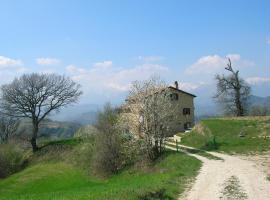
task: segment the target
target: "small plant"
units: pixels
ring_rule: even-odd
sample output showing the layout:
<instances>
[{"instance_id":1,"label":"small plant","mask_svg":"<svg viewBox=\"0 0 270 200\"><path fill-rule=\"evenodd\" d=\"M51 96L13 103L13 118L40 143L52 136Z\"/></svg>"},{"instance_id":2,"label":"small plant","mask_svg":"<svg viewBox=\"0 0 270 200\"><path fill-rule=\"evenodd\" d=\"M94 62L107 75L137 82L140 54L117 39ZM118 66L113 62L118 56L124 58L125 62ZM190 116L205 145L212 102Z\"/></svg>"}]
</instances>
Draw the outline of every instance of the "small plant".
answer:
<instances>
[{"instance_id":1,"label":"small plant","mask_svg":"<svg viewBox=\"0 0 270 200\"><path fill-rule=\"evenodd\" d=\"M218 148L218 144L216 140L216 136L213 136L213 138L211 140L207 141L204 147L205 150L217 150Z\"/></svg>"},{"instance_id":2,"label":"small plant","mask_svg":"<svg viewBox=\"0 0 270 200\"><path fill-rule=\"evenodd\" d=\"M179 147L177 139L176 141L176 147L177 153L179 151Z\"/></svg>"}]
</instances>

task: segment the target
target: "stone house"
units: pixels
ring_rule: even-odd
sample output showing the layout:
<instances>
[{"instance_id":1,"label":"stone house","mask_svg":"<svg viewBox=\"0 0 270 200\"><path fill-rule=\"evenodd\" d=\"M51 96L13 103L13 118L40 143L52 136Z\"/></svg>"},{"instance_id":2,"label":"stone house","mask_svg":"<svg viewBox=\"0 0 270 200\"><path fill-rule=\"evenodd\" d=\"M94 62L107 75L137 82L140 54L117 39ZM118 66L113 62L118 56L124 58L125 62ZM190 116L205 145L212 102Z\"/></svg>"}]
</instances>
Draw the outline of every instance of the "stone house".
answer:
<instances>
[{"instance_id":1,"label":"stone house","mask_svg":"<svg viewBox=\"0 0 270 200\"><path fill-rule=\"evenodd\" d=\"M174 109L168 112L173 113L173 118L172 116L170 124L171 130L170 135L173 135L179 132L184 132L185 130L190 128L194 126L194 101L195 95L179 89L177 80L176 82L175 80L174 86L168 86L169 96L170 101L172 104L172 106L170 106L170 109ZM127 127L128 131L136 134L137 135L141 135L140 130L139 119L140 117L136 114L131 112L124 104L121 109L122 111L122 119L128 121L128 124L132 124L134 126L131 126Z\"/></svg>"},{"instance_id":2,"label":"stone house","mask_svg":"<svg viewBox=\"0 0 270 200\"><path fill-rule=\"evenodd\" d=\"M175 115L177 116L173 122L172 122L174 129L174 133L186 131L185 130L194 126L194 112L195 108L194 105L194 101L195 95L179 89L178 83L179 82L175 81L174 86L170 86L168 87L171 92L170 97L171 95L171 102L174 106L173 105Z\"/></svg>"}]
</instances>

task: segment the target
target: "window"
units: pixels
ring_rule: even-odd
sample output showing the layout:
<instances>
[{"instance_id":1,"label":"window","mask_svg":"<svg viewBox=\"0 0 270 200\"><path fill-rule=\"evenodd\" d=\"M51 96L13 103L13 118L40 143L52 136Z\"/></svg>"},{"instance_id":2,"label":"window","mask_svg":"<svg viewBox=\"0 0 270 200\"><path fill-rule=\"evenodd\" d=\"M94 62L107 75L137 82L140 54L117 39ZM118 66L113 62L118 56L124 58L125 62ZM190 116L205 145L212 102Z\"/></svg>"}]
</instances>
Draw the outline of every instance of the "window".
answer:
<instances>
[{"instance_id":1,"label":"window","mask_svg":"<svg viewBox=\"0 0 270 200\"><path fill-rule=\"evenodd\" d=\"M173 93L169 95L171 96L170 97L173 102L174 100L177 101L179 97L177 93Z\"/></svg>"},{"instance_id":2,"label":"window","mask_svg":"<svg viewBox=\"0 0 270 200\"><path fill-rule=\"evenodd\" d=\"M183 115L190 115L190 108L184 108L183 111Z\"/></svg>"}]
</instances>

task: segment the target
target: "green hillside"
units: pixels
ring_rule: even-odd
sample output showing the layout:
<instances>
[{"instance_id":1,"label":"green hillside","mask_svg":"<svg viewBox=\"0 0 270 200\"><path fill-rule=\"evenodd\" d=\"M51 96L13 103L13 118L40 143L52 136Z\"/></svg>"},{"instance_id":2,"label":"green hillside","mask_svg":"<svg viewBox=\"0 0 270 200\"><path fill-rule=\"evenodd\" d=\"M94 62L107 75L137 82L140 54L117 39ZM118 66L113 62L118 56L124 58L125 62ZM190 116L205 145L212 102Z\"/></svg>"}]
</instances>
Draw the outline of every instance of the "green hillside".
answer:
<instances>
[{"instance_id":1,"label":"green hillside","mask_svg":"<svg viewBox=\"0 0 270 200\"><path fill-rule=\"evenodd\" d=\"M181 134L182 138L182 144L187 145L206 150L210 150L223 151L229 153L247 153L267 151L270 150L270 117L243 117L241 118L220 118L203 120L198 124L195 127L192 132L185 134Z\"/></svg>"},{"instance_id":2,"label":"green hillside","mask_svg":"<svg viewBox=\"0 0 270 200\"><path fill-rule=\"evenodd\" d=\"M160 196L165 199L177 199L178 195L183 191L188 181L196 176L197 172L201 165L200 161L194 158L181 153L168 151L158 160L150 166L144 167L132 166L109 178L99 178L95 177L90 168L90 163L87 163L87 158L83 152L87 147L91 149L91 144L85 144L79 140L69 140L50 143L44 147L37 153L30 156L28 167L22 171L0 181L0 200L46 200L55 199L59 200L72 199L91 199L95 200L104 199L126 200L133 199L160 199ZM83 166L79 163L85 163L87 164Z\"/></svg>"}]
</instances>

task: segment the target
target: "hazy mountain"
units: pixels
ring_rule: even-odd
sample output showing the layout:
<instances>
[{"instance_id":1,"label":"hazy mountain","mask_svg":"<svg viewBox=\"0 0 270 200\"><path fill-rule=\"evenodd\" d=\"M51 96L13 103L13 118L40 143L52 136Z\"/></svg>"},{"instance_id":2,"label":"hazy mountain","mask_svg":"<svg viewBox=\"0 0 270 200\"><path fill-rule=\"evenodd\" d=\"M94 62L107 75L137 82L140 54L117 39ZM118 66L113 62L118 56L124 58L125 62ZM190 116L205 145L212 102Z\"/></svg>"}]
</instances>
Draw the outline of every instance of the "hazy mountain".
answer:
<instances>
[{"instance_id":1,"label":"hazy mountain","mask_svg":"<svg viewBox=\"0 0 270 200\"><path fill-rule=\"evenodd\" d=\"M72 122L63 122L55 121L48 119L41 121L41 123L39 129L39 137L43 137L53 139L55 139L62 138L60 139L73 137L73 136L76 132L81 126L80 124ZM31 135L32 131L32 125L31 120L22 120L18 129L18 133L20 134L27 135Z\"/></svg>"},{"instance_id":2,"label":"hazy mountain","mask_svg":"<svg viewBox=\"0 0 270 200\"><path fill-rule=\"evenodd\" d=\"M54 120L61 121L74 122L79 123L83 125L90 124L94 124L96 121L98 111L100 108L100 106L95 104L80 104L65 108L60 112L55 115L51 116L50 118Z\"/></svg>"},{"instance_id":3,"label":"hazy mountain","mask_svg":"<svg viewBox=\"0 0 270 200\"><path fill-rule=\"evenodd\" d=\"M270 96L265 97L261 97L253 95L251 95L249 99L249 102L250 106L258 105L263 106L270 107Z\"/></svg>"},{"instance_id":4,"label":"hazy mountain","mask_svg":"<svg viewBox=\"0 0 270 200\"><path fill-rule=\"evenodd\" d=\"M78 105L77 105L65 108L59 113L55 115L52 115L50 118L57 121L68 122L72 122L82 124L82 125L93 124L96 122L98 111L103 107L96 104L80 104ZM198 118L204 117L202 118L220 115L223 113L219 107L212 99L206 100L206 98L200 98L196 99L195 100L195 116ZM249 100L249 104L250 106L259 105L270 107L270 96L266 97L262 97L253 95L251 95Z\"/></svg>"},{"instance_id":5,"label":"hazy mountain","mask_svg":"<svg viewBox=\"0 0 270 200\"><path fill-rule=\"evenodd\" d=\"M199 118L213 116L221 115L222 113L222 111L217 104L210 100L209 102L205 101L204 102L196 101L195 99L195 116ZM256 105L268 107L270 108L270 96L264 97L257 96L255 95L251 95L248 101L249 107L255 106Z\"/></svg>"}]
</instances>

